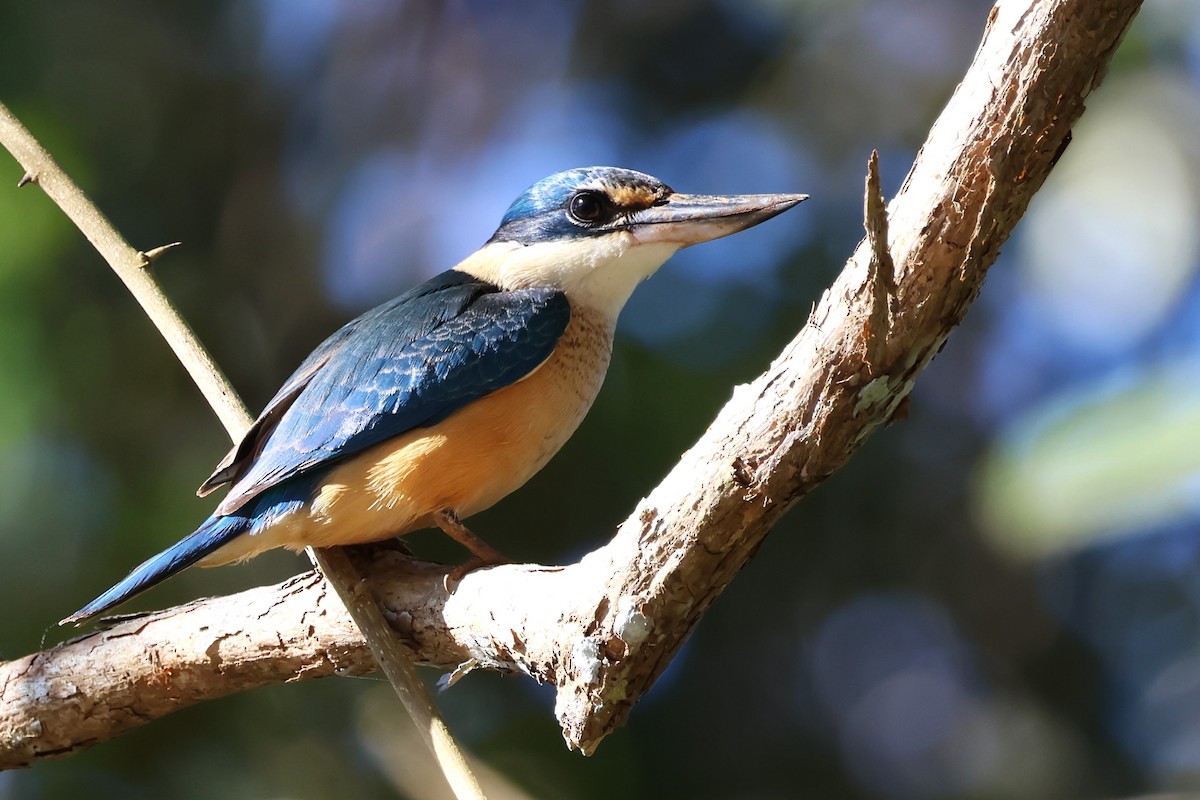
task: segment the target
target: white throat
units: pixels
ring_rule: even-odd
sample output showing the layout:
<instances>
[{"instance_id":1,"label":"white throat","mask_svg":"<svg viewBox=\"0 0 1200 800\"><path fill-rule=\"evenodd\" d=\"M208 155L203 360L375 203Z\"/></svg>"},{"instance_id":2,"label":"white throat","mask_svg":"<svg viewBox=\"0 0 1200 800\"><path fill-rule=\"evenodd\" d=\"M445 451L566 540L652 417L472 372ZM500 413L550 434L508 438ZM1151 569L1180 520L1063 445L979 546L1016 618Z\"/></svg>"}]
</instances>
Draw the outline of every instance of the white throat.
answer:
<instances>
[{"instance_id":1,"label":"white throat","mask_svg":"<svg viewBox=\"0 0 1200 800\"><path fill-rule=\"evenodd\" d=\"M680 246L675 243L660 242L641 244L630 234L623 232L588 239L523 245L512 243L492 243L482 248L455 268L508 289L551 287L561 290L573 304L585 305L602 313L614 321L638 283L652 275Z\"/></svg>"}]
</instances>

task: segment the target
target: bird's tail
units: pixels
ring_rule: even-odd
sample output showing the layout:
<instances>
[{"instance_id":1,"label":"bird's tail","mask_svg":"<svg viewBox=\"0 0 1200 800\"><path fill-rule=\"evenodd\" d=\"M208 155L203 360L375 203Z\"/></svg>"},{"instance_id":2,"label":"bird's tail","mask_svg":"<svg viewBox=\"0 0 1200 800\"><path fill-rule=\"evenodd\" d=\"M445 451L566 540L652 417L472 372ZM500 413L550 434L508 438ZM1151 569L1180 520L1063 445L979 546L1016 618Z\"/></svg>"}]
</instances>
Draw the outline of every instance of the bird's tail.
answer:
<instances>
[{"instance_id":1,"label":"bird's tail","mask_svg":"<svg viewBox=\"0 0 1200 800\"><path fill-rule=\"evenodd\" d=\"M60 621L58 625L79 624L92 617L116 606L194 564L247 530L250 522L243 516L214 516L205 521L197 530L166 550L148 559L133 570L129 575L78 611Z\"/></svg>"}]
</instances>

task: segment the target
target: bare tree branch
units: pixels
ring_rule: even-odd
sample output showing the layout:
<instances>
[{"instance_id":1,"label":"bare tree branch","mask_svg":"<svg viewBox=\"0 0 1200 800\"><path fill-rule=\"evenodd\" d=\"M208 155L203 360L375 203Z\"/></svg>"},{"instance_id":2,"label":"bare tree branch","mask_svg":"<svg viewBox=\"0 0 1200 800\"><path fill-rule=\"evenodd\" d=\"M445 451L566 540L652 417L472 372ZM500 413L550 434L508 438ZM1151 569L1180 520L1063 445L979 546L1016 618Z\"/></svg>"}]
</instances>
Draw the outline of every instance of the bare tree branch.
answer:
<instances>
[{"instance_id":1,"label":"bare tree branch","mask_svg":"<svg viewBox=\"0 0 1200 800\"><path fill-rule=\"evenodd\" d=\"M568 744L589 754L617 726L658 676L704 611L753 554L782 512L848 460L871 432L895 416L922 368L932 359L980 290L986 271L1058 158L1087 95L1098 85L1123 34L1140 6L1139 0L1003 0L993 10L974 62L930 134L883 224L868 191L868 234L802 330L758 380L739 388L705 434L603 547L564 568L510 565L470 573L449 595L442 587L443 567L410 563L387 550L360 557L360 570L398 633L425 663L514 670L557 685L556 712ZM257 685L369 668L369 663L342 610L311 575L284 584L159 612L0 667L0 768L87 746L185 705Z\"/></svg>"}]
</instances>

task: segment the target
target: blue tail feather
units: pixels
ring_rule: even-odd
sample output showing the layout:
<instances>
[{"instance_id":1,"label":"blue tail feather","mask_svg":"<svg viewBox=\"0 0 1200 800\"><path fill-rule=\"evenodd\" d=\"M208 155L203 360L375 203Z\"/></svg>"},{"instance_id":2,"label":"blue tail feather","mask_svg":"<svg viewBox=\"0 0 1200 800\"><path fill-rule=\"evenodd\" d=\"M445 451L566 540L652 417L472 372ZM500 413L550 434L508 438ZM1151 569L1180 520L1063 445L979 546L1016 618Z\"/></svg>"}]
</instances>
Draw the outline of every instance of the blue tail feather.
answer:
<instances>
[{"instance_id":1,"label":"blue tail feather","mask_svg":"<svg viewBox=\"0 0 1200 800\"><path fill-rule=\"evenodd\" d=\"M80 610L60 621L59 625L78 624L118 605L191 566L240 535L250 535L269 527L285 516L301 509L312 495L313 489L327 471L315 470L310 473L275 486L254 498L243 507L228 515L214 515L201 524L197 530L174 545L143 562L126 577Z\"/></svg>"},{"instance_id":2,"label":"blue tail feather","mask_svg":"<svg viewBox=\"0 0 1200 800\"><path fill-rule=\"evenodd\" d=\"M169 548L150 558L134 569L129 575L78 611L60 621L59 625L80 624L87 619L110 609L194 564L244 532L250 527L252 521L242 516L216 516L208 519L194 532Z\"/></svg>"}]
</instances>

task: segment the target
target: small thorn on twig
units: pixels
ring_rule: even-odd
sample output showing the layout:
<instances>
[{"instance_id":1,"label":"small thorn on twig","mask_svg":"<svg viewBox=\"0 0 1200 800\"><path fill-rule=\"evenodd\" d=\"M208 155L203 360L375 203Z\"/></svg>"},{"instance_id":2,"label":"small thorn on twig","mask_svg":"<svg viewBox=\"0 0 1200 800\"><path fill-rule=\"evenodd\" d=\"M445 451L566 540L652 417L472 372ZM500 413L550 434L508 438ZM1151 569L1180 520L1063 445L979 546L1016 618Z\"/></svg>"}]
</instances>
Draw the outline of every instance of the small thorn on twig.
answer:
<instances>
[{"instance_id":1,"label":"small thorn on twig","mask_svg":"<svg viewBox=\"0 0 1200 800\"><path fill-rule=\"evenodd\" d=\"M18 182L17 187L19 189L31 183L36 182L36 177L27 171L26 171L23 176Z\"/></svg>"},{"instance_id":2,"label":"small thorn on twig","mask_svg":"<svg viewBox=\"0 0 1200 800\"><path fill-rule=\"evenodd\" d=\"M148 267L156 261L161 256L168 251L183 244L177 241L145 251L139 253L143 263L142 267Z\"/></svg>"}]
</instances>

